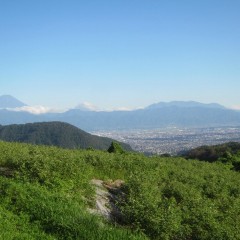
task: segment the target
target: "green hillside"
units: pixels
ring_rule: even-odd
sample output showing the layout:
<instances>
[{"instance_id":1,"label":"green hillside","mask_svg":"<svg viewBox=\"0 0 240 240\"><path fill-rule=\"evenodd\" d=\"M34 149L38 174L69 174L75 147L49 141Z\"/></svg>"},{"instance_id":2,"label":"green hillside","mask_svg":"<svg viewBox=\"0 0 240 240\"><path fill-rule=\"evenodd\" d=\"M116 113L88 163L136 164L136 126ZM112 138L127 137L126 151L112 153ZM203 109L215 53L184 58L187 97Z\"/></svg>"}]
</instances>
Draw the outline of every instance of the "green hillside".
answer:
<instances>
[{"instance_id":1,"label":"green hillside","mask_svg":"<svg viewBox=\"0 0 240 240\"><path fill-rule=\"evenodd\" d=\"M201 146L190 150L181 155L188 159L197 159L202 161L215 162L220 162L226 164L227 164L232 167L233 170L240 171L240 143L236 142L229 142L227 143L209 146Z\"/></svg>"},{"instance_id":2,"label":"green hillside","mask_svg":"<svg viewBox=\"0 0 240 240\"><path fill-rule=\"evenodd\" d=\"M96 149L107 150L113 140L109 138L92 135L78 128L67 123L59 122L42 122L38 123L18 124L4 126L0 126L0 139L4 141L17 142L21 142L42 145L47 145L58 146L64 148L77 149L82 148L80 149L92 148ZM125 150L131 150L131 148L128 144L122 143L121 144Z\"/></svg>"},{"instance_id":3,"label":"green hillside","mask_svg":"<svg viewBox=\"0 0 240 240\"><path fill-rule=\"evenodd\" d=\"M182 158L146 157L142 154L132 153L109 153L105 151L71 150L25 144L0 142L0 239L8 240L17 239L84 239L88 240L165 239L225 239L240 239L240 176L238 172L231 171L227 165L204 162L194 160L190 161ZM116 180L122 183L115 193L116 199L116 206L120 212L122 218L116 218L116 222L105 220L103 216L97 215L89 209L94 209L96 205L96 190L91 181L102 180L104 184L111 185Z\"/></svg>"}]
</instances>

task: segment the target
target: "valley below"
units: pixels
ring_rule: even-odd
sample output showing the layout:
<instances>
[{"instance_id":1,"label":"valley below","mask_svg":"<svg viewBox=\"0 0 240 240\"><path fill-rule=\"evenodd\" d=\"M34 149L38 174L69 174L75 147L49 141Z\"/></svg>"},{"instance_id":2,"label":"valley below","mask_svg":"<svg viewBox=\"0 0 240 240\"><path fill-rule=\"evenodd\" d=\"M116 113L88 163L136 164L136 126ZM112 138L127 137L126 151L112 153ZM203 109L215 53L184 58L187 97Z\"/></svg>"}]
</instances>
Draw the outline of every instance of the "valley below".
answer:
<instances>
[{"instance_id":1,"label":"valley below","mask_svg":"<svg viewBox=\"0 0 240 240\"><path fill-rule=\"evenodd\" d=\"M180 128L171 127L167 128L163 128L144 130L141 129L137 130L125 130L103 131L95 131L91 133L99 136L112 138L117 140L123 142L130 144L132 148L136 151L143 152L151 154L162 154L167 153L172 155L176 155L182 152L204 145L212 145L224 143L232 141L235 142L240 142L240 127L224 127L202 128Z\"/></svg>"}]
</instances>

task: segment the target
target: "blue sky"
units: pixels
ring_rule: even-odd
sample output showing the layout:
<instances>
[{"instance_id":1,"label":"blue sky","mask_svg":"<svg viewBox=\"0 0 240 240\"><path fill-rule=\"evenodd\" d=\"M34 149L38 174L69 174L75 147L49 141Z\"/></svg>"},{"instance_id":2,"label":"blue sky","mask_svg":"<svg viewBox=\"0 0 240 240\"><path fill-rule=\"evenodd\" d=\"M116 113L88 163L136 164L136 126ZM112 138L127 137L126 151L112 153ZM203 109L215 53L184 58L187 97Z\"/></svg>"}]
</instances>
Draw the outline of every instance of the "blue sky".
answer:
<instances>
[{"instance_id":1,"label":"blue sky","mask_svg":"<svg viewBox=\"0 0 240 240\"><path fill-rule=\"evenodd\" d=\"M102 108L109 109L124 107L131 108L146 106L154 102L178 100L193 100L207 103L212 102L217 102L227 106L240 106L240 0L203 0L199 1L187 0L113 0L43 0L39 1L27 0L0 0L0 95L9 94L31 105L43 105L55 108L64 108L73 107L82 102L89 102Z\"/></svg>"}]
</instances>

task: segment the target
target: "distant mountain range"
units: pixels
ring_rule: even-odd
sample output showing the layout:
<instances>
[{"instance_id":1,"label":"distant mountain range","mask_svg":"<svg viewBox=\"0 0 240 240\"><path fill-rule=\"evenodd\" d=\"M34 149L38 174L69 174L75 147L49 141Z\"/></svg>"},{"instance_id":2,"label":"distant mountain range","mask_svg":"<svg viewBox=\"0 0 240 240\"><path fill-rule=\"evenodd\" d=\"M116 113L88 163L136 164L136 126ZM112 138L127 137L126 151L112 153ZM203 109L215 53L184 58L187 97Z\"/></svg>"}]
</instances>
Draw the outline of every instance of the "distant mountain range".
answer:
<instances>
[{"instance_id":1,"label":"distant mountain range","mask_svg":"<svg viewBox=\"0 0 240 240\"><path fill-rule=\"evenodd\" d=\"M215 108L224 109L225 107L219 104L215 103L205 104L193 101L174 101L170 102L162 102L153 104L147 107L146 109L156 109L170 107L174 107L187 108L196 107L211 108Z\"/></svg>"},{"instance_id":2,"label":"distant mountain range","mask_svg":"<svg viewBox=\"0 0 240 240\"><path fill-rule=\"evenodd\" d=\"M88 133L76 127L66 123L58 122L41 122L41 123L15 124L14 125L0 126L0 140L12 142L21 142L34 144L41 145L48 145L55 146L72 149L85 149L91 147L95 149L106 150L110 147L111 143L115 140L109 138L96 136ZM130 146L124 143L120 143L124 149L129 151L132 150Z\"/></svg>"},{"instance_id":3,"label":"distant mountain range","mask_svg":"<svg viewBox=\"0 0 240 240\"><path fill-rule=\"evenodd\" d=\"M9 95L3 95L1 96L0 97L0 109L12 108L16 108L26 106L26 104L13 97Z\"/></svg>"},{"instance_id":4,"label":"distant mountain range","mask_svg":"<svg viewBox=\"0 0 240 240\"><path fill-rule=\"evenodd\" d=\"M0 109L0 124L5 125L7 124L50 121L57 121L66 122L85 130L85 131L104 130L137 129L149 129L167 127L205 127L240 126L240 112L225 108L225 107L215 103L209 104L205 104L191 101L187 102L176 101L167 103L162 102L155 104L153 104L143 109L128 111L114 111L110 112L102 111L98 112L94 111L84 111L80 109L72 109L63 113L51 113L35 115L27 112L16 112L5 109Z\"/></svg>"}]
</instances>

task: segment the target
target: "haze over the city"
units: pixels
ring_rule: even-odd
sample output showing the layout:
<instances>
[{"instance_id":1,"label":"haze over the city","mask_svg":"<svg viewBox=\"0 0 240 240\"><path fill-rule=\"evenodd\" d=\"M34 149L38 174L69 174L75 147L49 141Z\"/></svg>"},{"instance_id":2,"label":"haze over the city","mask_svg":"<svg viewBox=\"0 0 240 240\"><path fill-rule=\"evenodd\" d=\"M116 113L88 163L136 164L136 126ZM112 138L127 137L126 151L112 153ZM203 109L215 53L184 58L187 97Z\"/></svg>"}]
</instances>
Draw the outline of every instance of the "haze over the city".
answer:
<instances>
[{"instance_id":1,"label":"haze over the city","mask_svg":"<svg viewBox=\"0 0 240 240\"><path fill-rule=\"evenodd\" d=\"M147 106L155 102L179 100L184 101L191 100L207 103L216 102L230 108L240 108L239 90L240 86L240 27L240 2L236 0L170 1L148 1L144 0L120 1L105 0L101 1L80 1L74 0L66 1L48 0L37 1L23 0L21 1L0 1L0 76L1 84L0 95L9 94L32 106L41 105L51 108L70 108L83 103L93 109L124 109L133 109Z\"/></svg>"}]
</instances>

